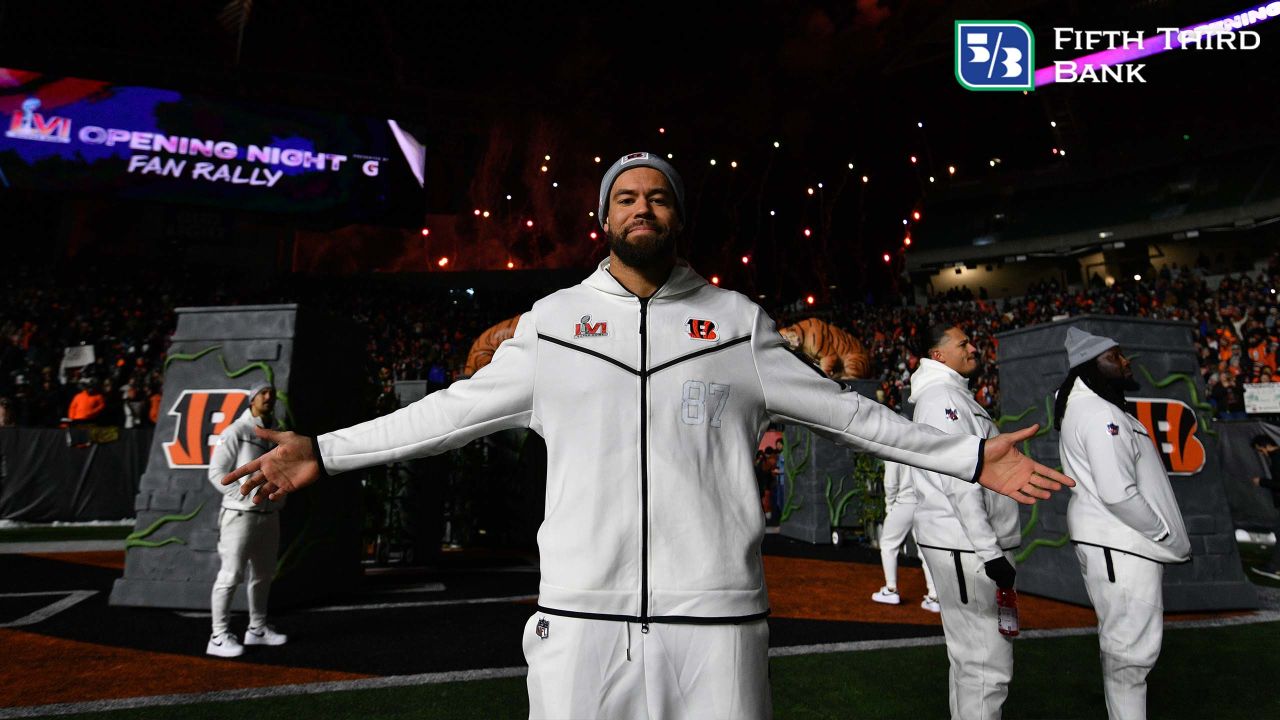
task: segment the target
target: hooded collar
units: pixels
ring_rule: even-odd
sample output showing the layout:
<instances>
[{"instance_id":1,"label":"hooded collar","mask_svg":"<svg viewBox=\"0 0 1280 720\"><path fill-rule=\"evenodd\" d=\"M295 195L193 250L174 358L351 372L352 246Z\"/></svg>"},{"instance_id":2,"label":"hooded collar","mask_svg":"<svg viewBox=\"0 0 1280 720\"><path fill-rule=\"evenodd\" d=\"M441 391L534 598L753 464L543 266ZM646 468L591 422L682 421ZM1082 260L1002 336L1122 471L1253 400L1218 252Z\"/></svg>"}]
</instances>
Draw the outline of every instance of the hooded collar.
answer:
<instances>
[{"instance_id":1,"label":"hooded collar","mask_svg":"<svg viewBox=\"0 0 1280 720\"><path fill-rule=\"evenodd\" d=\"M665 282L660 286L651 299L662 299L685 294L698 289L707 284L706 280L693 271L685 260L678 258L676 264ZM628 290L609 273L610 258L606 257L599 263L597 269L583 282L588 286L605 293L625 298L637 298L634 294Z\"/></svg>"},{"instance_id":2,"label":"hooded collar","mask_svg":"<svg viewBox=\"0 0 1280 720\"><path fill-rule=\"evenodd\" d=\"M944 364L928 358L922 358L917 369L910 377L911 394L910 401L914 403L918 401L922 393L928 388L939 385L949 385L962 391L968 396L968 380L954 370Z\"/></svg>"}]
</instances>

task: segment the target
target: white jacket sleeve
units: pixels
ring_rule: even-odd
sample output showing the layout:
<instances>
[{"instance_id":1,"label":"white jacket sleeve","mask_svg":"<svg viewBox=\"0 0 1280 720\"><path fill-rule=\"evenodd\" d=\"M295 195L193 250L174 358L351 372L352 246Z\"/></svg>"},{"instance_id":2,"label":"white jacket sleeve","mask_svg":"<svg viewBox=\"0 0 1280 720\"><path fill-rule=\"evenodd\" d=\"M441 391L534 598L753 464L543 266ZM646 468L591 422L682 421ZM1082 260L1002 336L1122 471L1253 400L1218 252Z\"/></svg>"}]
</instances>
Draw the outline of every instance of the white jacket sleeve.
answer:
<instances>
[{"instance_id":1,"label":"white jacket sleeve","mask_svg":"<svg viewBox=\"0 0 1280 720\"><path fill-rule=\"evenodd\" d=\"M1134 434L1127 417L1118 410L1104 409L1086 420L1078 430L1083 436L1083 443L1099 498L1109 511L1124 523L1146 537L1157 541L1167 536L1168 530L1158 514L1141 494L1137 480L1137 442L1148 442Z\"/></svg>"},{"instance_id":2,"label":"white jacket sleeve","mask_svg":"<svg viewBox=\"0 0 1280 720\"><path fill-rule=\"evenodd\" d=\"M914 466L973 481L980 470L982 441L975 437L950 436L928 427L906 420L886 407L852 392L843 392L838 383L825 377L820 371L787 350L772 321L758 307L750 344L768 415L773 421L801 425L826 438L884 459Z\"/></svg>"},{"instance_id":3,"label":"white jacket sleeve","mask_svg":"<svg viewBox=\"0 0 1280 720\"><path fill-rule=\"evenodd\" d=\"M988 491L975 483L960 482L955 478L932 473L932 481L942 489L975 553L984 563L1003 556L997 535L991 526L983 494ZM949 397L950 389L943 392L932 392L915 405L914 416L915 421L935 427L944 432L985 437L986 432L963 400ZM948 408L956 414L957 420L951 420L947 413Z\"/></svg>"},{"instance_id":4,"label":"white jacket sleeve","mask_svg":"<svg viewBox=\"0 0 1280 720\"><path fill-rule=\"evenodd\" d=\"M473 440L501 430L528 427L533 413L533 387L537 348L537 335L534 311L521 315L513 337L501 343L489 364L469 379L459 381L389 415L320 436L316 442L324 473L331 474L438 454L460 447Z\"/></svg>"}]
</instances>

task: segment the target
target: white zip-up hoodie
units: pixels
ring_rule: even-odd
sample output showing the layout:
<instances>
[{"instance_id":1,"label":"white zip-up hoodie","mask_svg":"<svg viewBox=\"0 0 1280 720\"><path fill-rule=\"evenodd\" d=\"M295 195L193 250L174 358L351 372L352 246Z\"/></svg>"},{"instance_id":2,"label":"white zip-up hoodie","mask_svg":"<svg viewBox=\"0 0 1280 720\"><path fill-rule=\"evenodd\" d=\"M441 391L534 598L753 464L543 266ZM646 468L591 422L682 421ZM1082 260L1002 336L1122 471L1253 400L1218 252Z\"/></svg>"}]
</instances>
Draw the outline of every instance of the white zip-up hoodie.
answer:
<instances>
[{"instance_id":1,"label":"white zip-up hoodie","mask_svg":"<svg viewBox=\"0 0 1280 720\"><path fill-rule=\"evenodd\" d=\"M895 462L886 462L883 483L885 496L886 508L899 504L916 504L918 500L915 484L910 472L912 468Z\"/></svg>"},{"instance_id":2,"label":"white zip-up hoodie","mask_svg":"<svg viewBox=\"0 0 1280 720\"><path fill-rule=\"evenodd\" d=\"M984 562L995 559L1021 544L1017 501L975 484L927 470L915 468L911 472L919 499L914 521L916 541L919 545L938 549L974 552ZM911 400L915 405L913 417L916 422L924 423L951 434L971 435L983 438L994 437L998 432L988 413L974 399L963 376L944 364L925 357L911 377Z\"/></svg>"},{"instance_id":3,"label":"white zip-up hoodie","mask_svg":"<svg viewBox=\"0 0 1280 720\"><path fill-rule=\"evenodd\" d=\"M254 427L267 427L261 418L253 417L251 409L247 409L218 436L218 442L211 454L207 475L208 480L222 496L221 507L232 510L267 513L280 511L284 506L285 497L278 502L266 502L255 506L251 500L261 488L256 488L247 496L241 494L240 490L247 477L229 486L221 486L221 479L233 470L260 457L271 449L271 444L257 437L253 430Z\"/></svg>"},{"instance_id":4,"label":"white zip-up hoodie","mask_svg":"<svg viewBox=\"0 0 1280 720\"><path fill-rule=\"evenodd\" d=\"M1183 518L1159 454L1144 426L1134 417L1095 393L1078 378L1071 390L1062 424L1059 441L1064 473L1077 480L1068 504L1068 531L1073 542L1100 546L1164 563L1179 563L1190 559L1190 544Z\"/></svg>"},{"instance_id":5,"label":"white zip-up hoodie","mask_svg":"<svg viewBox=\"0 0 1280 720\"><path fill-rule=\"evenodd\" d=\"M756 444L770 420L807 426L823 436L882 457L972 479L978 472L982 446L977 438L952 437L906 421L884 407L848 392L787 350L771 319L743 295L713 287L682 262L650 299L636 298L609 274L607 259L581 284L547 296L521 317L513 337L500 345L491 363L475 374L390 415L318 437L316 444L325 472L334 473L443 452L500 429L529 427L547 440L548 455L545 516L538 533L541 570L539 609L552 614L641 622L736 623L768 614L760 547L765 529L752 464Z\"/></svg>"}]
</instances>

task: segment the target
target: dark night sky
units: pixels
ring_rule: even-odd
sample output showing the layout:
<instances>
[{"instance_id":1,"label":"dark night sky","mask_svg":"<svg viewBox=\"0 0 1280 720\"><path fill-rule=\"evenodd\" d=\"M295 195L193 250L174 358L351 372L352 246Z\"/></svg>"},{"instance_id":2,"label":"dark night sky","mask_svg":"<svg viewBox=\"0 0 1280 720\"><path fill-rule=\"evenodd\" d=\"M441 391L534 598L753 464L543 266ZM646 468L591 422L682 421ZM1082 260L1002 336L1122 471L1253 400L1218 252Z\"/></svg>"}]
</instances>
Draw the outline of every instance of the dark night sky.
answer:
<instances>
[{"instance_id":1,"label":"dark night sky","mask_svg":"<svg viewBox=\"0 0 1280 720\"><path fill-rule=\"evenodd\" d=\"M1148 60L1148 85L1048 87L1033 93L971 93L958 87L952 72L953 21L958 18L1023 19L1038 32L1038 66L1080 53L1052 51L1052 26L1154 30L1157 25L1188 25L1252 7L1247 0L1126 0L1114 3L885 1L708 4L690 3L364 2L256 0L236 65L235 36L216 19L226 0L28 3L0 0L0 65L400 119L417 128L428 148L427 212L459 213L529 182L528 168L551 153L555 176L589 210L601 168L590 160L640 149L674 154L691 194L693 256L700 267L746 252L781 261L787 254L826 254L846 273L901 245L902 218L948 189L948 180L929 186L929 173L945 179L948 163L959 167L954 183L999 185L1022 173L1097 171L1139 144L1157 154L1189 133L1200 144L1251 136L1269 144L1275 130L1280 20L1260 27L1263 49L1252 53L1168 53ZM1072 142L1071 164L1049 154L1049 147ZM1073 121L1055 132L1047 121L1065 111ZM823 243L800 238L804 226L814 227ZM804 190L821 182L823 193L809 198ZM582 211L579 231L586 235L591 222ZM999 156L1003 166L993 172L986 160Z\"/></svg>"}]
</instances>

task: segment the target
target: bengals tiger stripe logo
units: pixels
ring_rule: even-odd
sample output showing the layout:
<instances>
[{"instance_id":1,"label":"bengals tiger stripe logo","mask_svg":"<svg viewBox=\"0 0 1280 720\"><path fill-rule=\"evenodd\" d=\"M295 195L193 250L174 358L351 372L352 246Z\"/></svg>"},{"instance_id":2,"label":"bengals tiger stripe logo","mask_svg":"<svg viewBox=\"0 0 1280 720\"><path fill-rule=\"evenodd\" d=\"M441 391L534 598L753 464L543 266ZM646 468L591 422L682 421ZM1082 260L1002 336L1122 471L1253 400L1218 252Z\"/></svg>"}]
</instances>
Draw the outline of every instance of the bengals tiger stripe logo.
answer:
<instances>
[{"instance_id":1,"label":"bengals tiger stripe logo","mask_svg":"<svg viewBox=\"0 0 1280 720\"><path fill-rule=\"evenodd\" d=\"M1134 406L1135 415L1147 431L1151 441L1161 456L1166 471L1171 475L1194 475L1204 468L1206 458L1205 446L1196 435L1198 424L1194 411L1185 402L1168 399L1130 399Z\"/></svg>"},{"instance_id":2,"label":"bengals tiger stripe logo","mask_svg":"<svg viewBox=\"0 0 1280 720\"><path fill-rule=\"evenodd\" d=\"M213 390L184 390L168 413L176 417L173 441L163 443L164 453L170 469L189 469L208 468L213 447L211 441L228 427L239 415L247 405L248 396L246 391L231 389Z\"/></svg>"}]
</instances>

